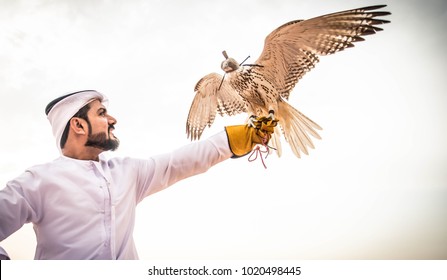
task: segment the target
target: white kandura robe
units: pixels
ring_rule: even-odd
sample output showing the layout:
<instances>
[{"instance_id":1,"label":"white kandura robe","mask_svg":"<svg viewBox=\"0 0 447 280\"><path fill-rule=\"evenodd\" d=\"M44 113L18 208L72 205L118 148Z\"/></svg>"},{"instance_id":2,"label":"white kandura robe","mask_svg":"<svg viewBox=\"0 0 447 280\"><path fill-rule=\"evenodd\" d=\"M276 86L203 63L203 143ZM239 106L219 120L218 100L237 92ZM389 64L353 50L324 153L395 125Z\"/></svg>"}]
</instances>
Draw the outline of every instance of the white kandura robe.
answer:
<instances>
[{"instance_id":1,"label":"white kandura robe","mask_svg":"<svg viewBox=\"0 0 447 280\"><path fill-rule=\"evenodd\" d=\"M27 223L33 223L37 241L35 259L139 259L133 237L136 205L147 196L163 189L182 179L204 172L212 166L232 156L225 131L202 141L195 142L169 153L153 157L147 160L128 158L119 158L107 159L101 153L99 162L78 160L62 156L52 162L31 167L18 177L7 183L6 187L0 191L0 242Z\"/></svg>"}]
</instances>

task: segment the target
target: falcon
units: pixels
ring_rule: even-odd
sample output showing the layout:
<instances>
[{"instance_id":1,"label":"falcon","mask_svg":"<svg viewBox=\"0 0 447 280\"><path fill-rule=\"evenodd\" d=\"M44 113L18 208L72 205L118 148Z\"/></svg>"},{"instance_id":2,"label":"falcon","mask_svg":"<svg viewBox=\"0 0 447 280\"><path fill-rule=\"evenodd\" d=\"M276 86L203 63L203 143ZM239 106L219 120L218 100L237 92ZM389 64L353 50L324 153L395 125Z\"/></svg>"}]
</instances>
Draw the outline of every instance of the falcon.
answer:
<instances>
[{"instance_id":1,"label":"falcon","mask_svg":"<svg viewBox=\"0 0 447 280\"><path fill-rule=\"evenodd\" d=\"M288 99L297 82L319 62L319 57L332 54L354 46L356 42L364 41L363 37L384 30L376 26L391 22L377 17L390 15L390 12L380 10L387 5L376 5L333 13L305 20L295 20L284 24L271 32L265 39L263 51L257 60L252 64L239 63L222 51L225 59L221 64L221 68L224 72L223 76L217 73L208 74L198 81L194 89L195 95L191 105L187 120L186 127L187 139L199 140L206 126L210 127L213 123L217 114L230 116L245 113L249 116L269 116L279 120L280 129L276 128L272 138L271 144L276 150L279 157L282 153L280 139L281 131L296 157L301 157L301 153L308 155L309 148L314 148L312 138L321 139L317 131L323 128L288 103Z\"/></svg>"}]
</instances>

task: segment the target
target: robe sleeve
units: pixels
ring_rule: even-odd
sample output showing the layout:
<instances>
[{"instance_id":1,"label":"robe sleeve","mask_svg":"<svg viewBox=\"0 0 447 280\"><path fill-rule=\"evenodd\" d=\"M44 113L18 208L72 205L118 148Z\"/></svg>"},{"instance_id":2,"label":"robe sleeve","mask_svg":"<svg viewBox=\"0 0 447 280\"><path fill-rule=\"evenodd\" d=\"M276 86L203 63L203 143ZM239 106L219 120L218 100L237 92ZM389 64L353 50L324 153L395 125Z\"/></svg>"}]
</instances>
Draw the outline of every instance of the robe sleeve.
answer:
<instances>
[{"instance_id":1,"label":"robe sleeve","mask_svg":"<svg viewBox=\"0 0 447 280\"><path fill-rule=\"evenodd\" d=\"M204 172L214 165L223 161L229 158L233 155L229 147L226 131L223 131L207 139L184 146L172 152L152 157L139 171L139 183L143 188L138 201L149 195L164 189L178 181Z\"/></svg>"},{"instance_id":2,"label":"robe sleeve","mask_svg":"<svg viewBox=\"0 0 447 280\"><path fill-rule=\"evenodd\" d=\"M6 251L1 247L0 248L0 260L10 260L10 258Z\"/></svg>"},{"instance_id":3,"label":"robe sleeve","mask_svg":"<svg viewBox=\"0 0 447 280\"><path fill-rule=\"evenodd\" d=\"M37 220L35 201L36 195L28 193L28 191L21 187L25 185L30 186L34 185L35 179L31 173L27 171L15 179L7 183L6 187L0 191L0 241L4 240L13 233L18 230L26 223Z\"/></svg>"}]
</instances>

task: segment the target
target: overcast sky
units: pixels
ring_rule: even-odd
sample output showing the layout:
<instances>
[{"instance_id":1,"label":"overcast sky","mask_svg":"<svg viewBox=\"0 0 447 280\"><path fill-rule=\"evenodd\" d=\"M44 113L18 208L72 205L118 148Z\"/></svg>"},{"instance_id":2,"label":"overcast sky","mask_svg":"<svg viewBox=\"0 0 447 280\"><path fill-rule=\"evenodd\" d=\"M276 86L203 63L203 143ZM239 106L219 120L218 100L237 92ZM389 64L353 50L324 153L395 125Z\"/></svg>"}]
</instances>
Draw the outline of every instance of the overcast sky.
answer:
<instances>
[{"instance_id":1,"label":"overcast sky","mask_svg":"<svg viewBox=\"0 0 447 280\"><path fill-rule=\"evenodd\" d=\"M222 50L241 62L250 54L252 63L262 51L264 39L272 30L286 22L368 5L387 3L392 23L384 26L384 31L369 37L354 48L320 59L320 63L300 81L291 94L290 103L324 128L309 156L297 159L285 144L282 158L272 155L266 159L266 171L260 162L249 163L246 158L228 160L204 174L188 179L146 199L138 206L135 233L137 248L142 259L403 259L447 258L447 119L446 46L447 4L444 0L410 1L317 1L313 0L267 1L146 1L140 0L118 1L0 1L0 179L0 188L28 167L55 159L59 155L44 110L47 103L59 95L83 89L96 89L108 95L110 102L109 112L118 120L115 133L122 141L116 156L148 157L187 144L185 124L197 80L211 72L221 73ZM1 244L15 260L34 258L35 236L31 225L26 225ZM219 118L203 137L208 137L228 125L243 123L245 116Z\"/></svg>"}]
</instances>

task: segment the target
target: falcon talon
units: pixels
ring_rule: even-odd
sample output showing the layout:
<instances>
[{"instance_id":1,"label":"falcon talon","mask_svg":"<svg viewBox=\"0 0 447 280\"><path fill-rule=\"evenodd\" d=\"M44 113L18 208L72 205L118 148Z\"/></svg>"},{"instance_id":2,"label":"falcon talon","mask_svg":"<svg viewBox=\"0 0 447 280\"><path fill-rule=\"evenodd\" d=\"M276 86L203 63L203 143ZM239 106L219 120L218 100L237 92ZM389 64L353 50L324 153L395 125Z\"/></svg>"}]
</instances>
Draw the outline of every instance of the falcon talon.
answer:
<instances>
[{"instance_id":1,"label":"falcon talon","mask_svg":"<svg viewBox=\"0 0 447 280\"><path fill-rule=\"evenodd\" d=\"M248 119L247 125L248 123L248 126L256 128L254 127L256 127L255 122L257 121L257 117L253 115Z\"/></svg>"}]
</instances>

